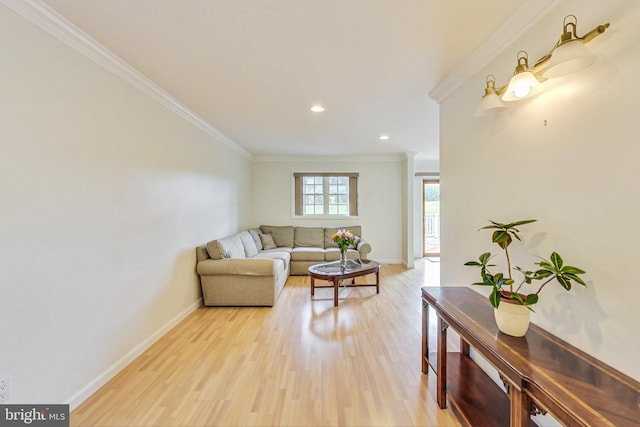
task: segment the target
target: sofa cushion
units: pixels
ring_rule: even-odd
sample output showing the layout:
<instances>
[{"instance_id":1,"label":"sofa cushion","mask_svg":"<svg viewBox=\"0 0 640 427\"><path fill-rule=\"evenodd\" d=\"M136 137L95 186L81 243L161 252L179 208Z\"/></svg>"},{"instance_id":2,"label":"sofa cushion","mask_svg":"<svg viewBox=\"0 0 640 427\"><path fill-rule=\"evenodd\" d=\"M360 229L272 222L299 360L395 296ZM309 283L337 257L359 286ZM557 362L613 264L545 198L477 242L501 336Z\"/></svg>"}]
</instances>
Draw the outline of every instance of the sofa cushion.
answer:
<instances>
[{"instance_id":1,"label":"sofa cushion","mask_svg":"<svg viewBox=\"0 0 640 427\"><path fill-rule=\"evenodd\" d=\"M245 257L249 258L253 257L259 252L253 239L248 231L244 231L240 233L240 239L244 249Z\"/></svg>"},{"instance_id":2,"label":"sofa cushion","mask_svg":"<svg viewBox=\"0 0 640 427\"><path fill-rule=\"evenodd\" d=\"M223 258L246 258L244 248L241 241L239 233L217 240L219 251Z\"/></svg>"},{"instance_id":3,"label":"sofa cushion","mask_svg":"<svg viewBox=\"0 0 640 427\"><path fill-rule=\"evenodd\" d=\"M277 249L273 249L275 250L270 250L262 251L257 254L255 258L273 259L277 260L281 260L283 263L285 268L288 266L291 260L290 252Z\"/></svg>"},{"instance_id":4,"label":"sofa cushion","mask_svg":"<svg viewBox=\"0 0 640 427\"><path fill-rule=\"evenodd\" d=\"M294 234L294 247L307 247L324 248L324 227L295 227Z\"/></svg>"},{"instance_id":5,"label":"sofa cushion","mask_svg":"<svg viewBox=\"0 0 640 427\"><path fill-rule=\"evenodd\" d=\"M332 240L332 235L336 233L338 230L345 229L352 232L356 237L362 238L361 226L348 226L346 227L325 227L324 232L325 248L336 248L339 246Z\"/></svg>"},{"instance_id":6,"label":"sofa cushion","mask_svg":"<svg viewBox=\"0 0 640 427\"><path fill-rule=\"evenodd\" d=\"M271 226L261 225L260 228L264 234L271 234L275 243L279 247L294 247L294 226Z\"/></svg>"},{"instance_id":7,"label":"sofa cushion","mask_svg":"<svg viewBox=\"0 0 640 427\"><path fill-rule=\"evenodd\" d=\"M208 242L206 246L207 247L207 251L211 259L222 259L223 257L221 253L220 252L217 242L217 240L213 240L209 242Z\"/></svg>"},{"instance_id":8,"label":"sofa cushion","mask_svg":"<svg viewBox=\"0 0 640 427\"><path fill-rule=\"evenodd\" d=\"M325 261L325 250L321 248L305 247L296 247L291 250L291 261L316 261L320 263Z\"/></svg>"},{"instance_id":9,"label":"sofa cushion","mask_svg":"<svg viewBox=\"0 0 640 427\"><path fill-rule=\"evenodd\" d=\"M259 251L263 249L261 241L259 236L260 230L258 229L250 229L249 232L255 243L257 250Z\"/></svg>"},{"instance_id":10,"label":"sofa cushion","mask_svg":"<svg viewBox=\"0 0 640 427\"><path fill-rule=\"evenodd\" d=\"M255 258L276 259L280 259L288 263L291 259L290 252L281 250L269 250L265 251L262 251L257 254Z\"/></svg>"},{"instance_id":11,"label":"sofa cushion","mask_svg":"<svg viewBox=\"0 0 640 427\"><path fill-rule=\"evenodd\" d=\"M264 234L260 233L259 235L263 249L264 250L276 249L277 247L271 234Z\"/></svg>"}]
</instances>

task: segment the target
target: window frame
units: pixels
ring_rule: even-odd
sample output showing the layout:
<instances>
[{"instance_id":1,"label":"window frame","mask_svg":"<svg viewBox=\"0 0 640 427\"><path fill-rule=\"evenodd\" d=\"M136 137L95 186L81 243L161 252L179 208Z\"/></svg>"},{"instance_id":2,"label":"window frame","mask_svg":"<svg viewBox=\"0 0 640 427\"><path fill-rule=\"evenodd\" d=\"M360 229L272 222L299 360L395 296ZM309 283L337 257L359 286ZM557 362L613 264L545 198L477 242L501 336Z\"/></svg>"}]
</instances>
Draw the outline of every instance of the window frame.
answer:
<instances>
[{"instance_id":1,"label":"window frame","mask_svg":"<svg viewBox=\"0 0 640 427\"><path fill-rule=\"evenodd\" d=\"M292 209L292 216L296 219L315 219L348 218L358 218L358 189L359 173L329 172L294 172L292 186L293 186ZM329 193L329 177L345 177L349 178L348 190L349 194L349 214L332 214L328 213L318 214L304 214L304 177L323 177L323 190L322 195L326 198Z\"/></svg>"}]
</instances>

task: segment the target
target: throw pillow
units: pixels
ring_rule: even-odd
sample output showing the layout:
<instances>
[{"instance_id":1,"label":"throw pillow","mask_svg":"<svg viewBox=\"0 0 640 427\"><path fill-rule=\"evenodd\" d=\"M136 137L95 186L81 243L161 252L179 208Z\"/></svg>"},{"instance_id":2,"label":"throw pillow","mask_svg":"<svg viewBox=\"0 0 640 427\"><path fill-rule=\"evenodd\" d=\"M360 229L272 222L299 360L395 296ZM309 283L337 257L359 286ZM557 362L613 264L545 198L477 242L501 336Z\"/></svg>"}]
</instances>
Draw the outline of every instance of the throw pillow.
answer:
<instances>
[{"instance_id":1,"label":"throw pillow","mask_svg":"<svg viewBox=\"0 0 640 427\"><path fill-rule=\"evenodd\" d=\"M277 248L276 244L275 243L271 234L264 234L260 233L259 236L264 250L273 249Z\"/></svg>"},{"instance_id":2,"label":"throw pillow","mask_svg":"<svg viewBox=\"0 0 640 427\"><path fill-rule=\"evenodd\" d=\"M213 240L207 243L207 252L208 252L211 259L222 259L224 254L220 253L217 240Z\"/></svg>"}]
</instances>

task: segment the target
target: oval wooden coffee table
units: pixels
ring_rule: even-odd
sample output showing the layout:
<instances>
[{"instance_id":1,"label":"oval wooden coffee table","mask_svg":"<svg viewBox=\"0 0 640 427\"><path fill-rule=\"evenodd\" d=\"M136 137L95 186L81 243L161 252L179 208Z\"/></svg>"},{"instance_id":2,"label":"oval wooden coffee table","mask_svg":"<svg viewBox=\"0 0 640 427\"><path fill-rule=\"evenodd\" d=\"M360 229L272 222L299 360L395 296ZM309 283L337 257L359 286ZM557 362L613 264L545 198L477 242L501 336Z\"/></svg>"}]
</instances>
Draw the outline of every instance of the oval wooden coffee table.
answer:
<instances>
[{"instance_id":1,"label":"oval wooden coffee table","mask_svg":"<svg viewBox=\"0 0 640 427\"><path fill-rule=\"evenodd\" d=\"M334 306L338 306L338 292L340 286L347 287L376 286L376 294L379 294L379 275L380 263L370 260L352 260L348 260L345 270L340 268L340 261L327 262L310 266L308 270L310 278L311 292L311 296L314 296L315 288L321 288L334 287ZM356 284L354 278L367 275L368 274L376 274L376 284ZM315 279L328 281L332 284L324 286L316 286ZM347 283L347 279L353 279Z\"/></svg>"}]
</instances>

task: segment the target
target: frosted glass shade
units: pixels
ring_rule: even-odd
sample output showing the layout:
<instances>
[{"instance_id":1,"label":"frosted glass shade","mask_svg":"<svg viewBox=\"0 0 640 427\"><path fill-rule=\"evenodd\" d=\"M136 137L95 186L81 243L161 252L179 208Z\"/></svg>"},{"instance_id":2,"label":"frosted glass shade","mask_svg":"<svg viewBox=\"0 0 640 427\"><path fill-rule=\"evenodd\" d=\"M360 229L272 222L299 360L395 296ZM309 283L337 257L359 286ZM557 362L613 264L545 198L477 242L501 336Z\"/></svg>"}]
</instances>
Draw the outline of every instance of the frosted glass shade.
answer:
<instances>
[{"instance_id":1,"label":"frosted glass shade","mask_svg":"<svg viewBox=\"0 0 640 427\"><path fill-rule=\"evenodd\" d=\"M511 79L507 88L502 97L502 101L515 101L536 95L542 90L542 86L540 83L532 73L528 71L524 71L514 75Z\"/></svg>"},{"instance_id":2,"label":"frosted glass shade","mask_svg":"<svg viewBox=\"0 0 640 427\"><path fill-rule=\"evenodd\" d=\"M490 92L483 97L481 101L478 105L474 113L475 117L485 117L496 113L506 108L503 102L495 92Z\"/></svg>"},{"instance_id":3,"label":"frosted glass shade","mask_svg":"<svg viewBox=\"0 0 640 427\"><path fill-rule=\"evenodd\" d=\"M596 58L590 50L579 40L572 40L558 46L553 52L549 63L546 69L543 73L544 77L549 78L553 78L562 77L568 75L586 68L594 62Z\"/></svg>"}]
</instances>

